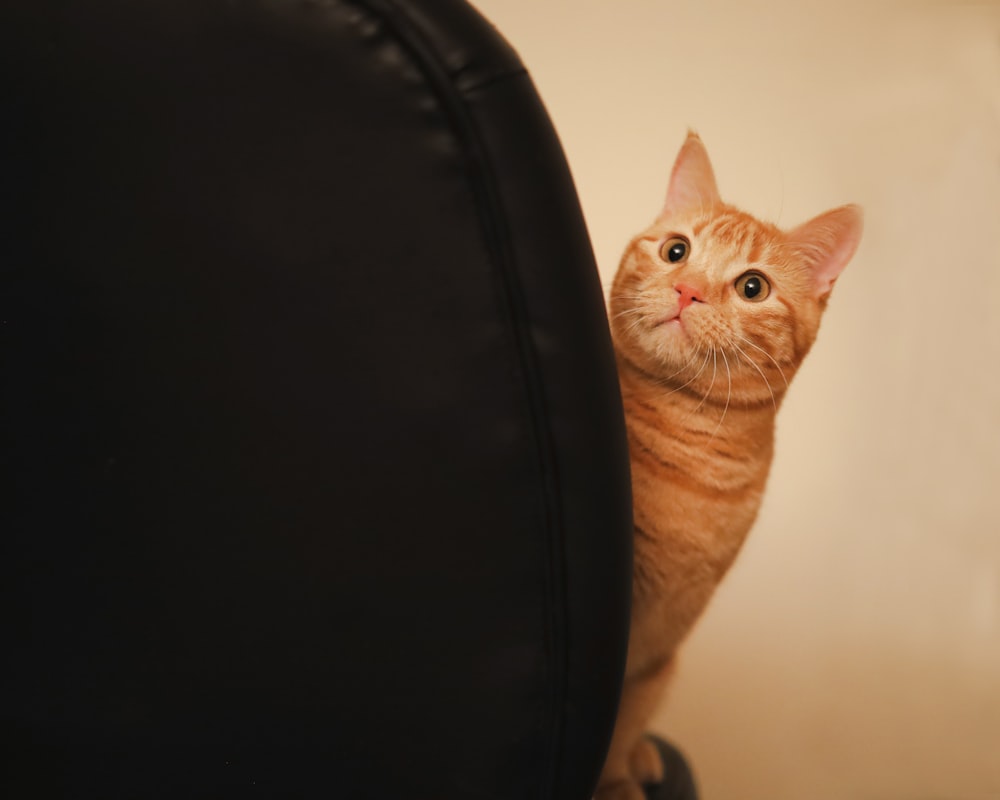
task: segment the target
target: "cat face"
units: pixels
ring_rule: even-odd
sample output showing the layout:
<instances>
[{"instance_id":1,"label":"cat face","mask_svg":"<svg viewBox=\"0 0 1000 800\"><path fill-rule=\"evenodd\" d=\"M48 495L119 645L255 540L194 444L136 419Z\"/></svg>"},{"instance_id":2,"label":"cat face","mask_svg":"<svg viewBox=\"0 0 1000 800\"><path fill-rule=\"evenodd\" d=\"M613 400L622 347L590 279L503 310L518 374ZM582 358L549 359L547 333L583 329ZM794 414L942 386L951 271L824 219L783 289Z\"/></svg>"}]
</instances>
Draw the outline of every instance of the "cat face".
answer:
<instances>
[{"instance_id":1,"label":"cat face","mask_svg":"<svg viewBox=\"0 0 1000 800\"><path fill-rule=\"evenodd\" d=\"M708 155L698 136L691 133L674 165L665 207L653 225L633 240L626 250L613 285L610 303L611 328L619 356L667 389L684 390L700 397L735 403L777 403L814 340L832 286L858 246L862 224L858 206L838 207L787 233L720 201Z\"/></svg>"}]
</instances>

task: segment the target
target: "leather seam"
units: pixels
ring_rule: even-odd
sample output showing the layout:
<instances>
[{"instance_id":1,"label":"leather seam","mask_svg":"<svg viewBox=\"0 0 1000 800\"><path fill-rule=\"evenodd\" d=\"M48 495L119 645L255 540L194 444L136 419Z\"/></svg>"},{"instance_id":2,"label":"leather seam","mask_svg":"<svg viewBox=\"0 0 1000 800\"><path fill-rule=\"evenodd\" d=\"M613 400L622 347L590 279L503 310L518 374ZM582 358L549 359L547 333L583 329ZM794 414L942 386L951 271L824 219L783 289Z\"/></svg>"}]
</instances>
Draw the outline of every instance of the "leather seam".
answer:
<instances>
[{"instance_id":1,"label":"leather seam","mask_svg":"<svg viewBox=\"0 0 1000 800\"><path fill-rule=\"evenodd\" d=\"M503 282L508 323L512 329L525 392L535 453L542 485L541 498L548 541L546 645L551 673L548 716L551 733L546 781L542 788L541 799L554 797L560 782L560 772L564 758L565 720L563 712L568 696L568 678L569 648L566 639L568 612L564 525L548 407L537 351L530 331L531 323L517 271L509 227L500 194L497 174L475 120L465 104L464 94L507 78L528 76L526 69L490 77L468 87L460 86L434 46L393 0L354 0L379 16L409 53L439 101L470 164L470 183L475 194L480 225L490 253Z\"/></svg>"},{"instance_id":2,"label":"leather seam","mask_svg":"<svg viewBox=\"0 0 1000 800\"><path fill-rule=\"evenodd\" d=\"M520 69L504 71L485 76L477 80L471 80L465 84L462 80L461 71L454 76L454 82L457 89L463 94L470 94L490 87L496 84L505 82L510 79L528 77L527 69L521 68Z\"/></svg>"}]
</instances>

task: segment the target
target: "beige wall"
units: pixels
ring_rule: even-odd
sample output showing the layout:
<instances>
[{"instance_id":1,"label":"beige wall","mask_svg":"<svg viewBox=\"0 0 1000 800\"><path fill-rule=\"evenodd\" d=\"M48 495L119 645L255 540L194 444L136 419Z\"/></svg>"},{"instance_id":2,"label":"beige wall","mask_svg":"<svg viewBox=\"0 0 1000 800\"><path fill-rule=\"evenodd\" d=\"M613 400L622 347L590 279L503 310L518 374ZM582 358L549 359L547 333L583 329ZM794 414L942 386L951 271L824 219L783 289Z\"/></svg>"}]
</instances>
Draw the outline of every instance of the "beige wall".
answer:
<instances>
[{"instance_id":1,"label":"beige wall","mask_svg":"<svg viewBox=\"0 0 1000 800\"><path fill-rule=\"evenodd\" d=\"M780 224L795 224L833 205L855 200L867 209L866 239L836 291L817 345L790 393L779 424L778 453L762 515L742 556L686 649L677 683L655 726L683 746L696 764L706 800L1000 799L1000 2L757 2L680 0L475 0L518 49L553 117L571 163L606 285L626 239L646 224L659 207L670 165L689 125L700 132L712 156L723 197Z\"/></svg>"}]
</instances>

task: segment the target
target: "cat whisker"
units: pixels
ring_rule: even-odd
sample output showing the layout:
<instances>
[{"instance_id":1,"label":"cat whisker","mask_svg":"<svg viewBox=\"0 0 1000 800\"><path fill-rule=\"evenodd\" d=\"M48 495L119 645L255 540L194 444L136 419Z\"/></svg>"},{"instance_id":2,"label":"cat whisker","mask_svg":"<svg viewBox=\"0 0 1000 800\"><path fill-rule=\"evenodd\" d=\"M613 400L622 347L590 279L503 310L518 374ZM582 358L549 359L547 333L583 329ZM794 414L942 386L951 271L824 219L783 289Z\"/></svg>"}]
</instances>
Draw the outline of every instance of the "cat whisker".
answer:
<instances>
[{"instance_id":1,"label":"cat whisker","mask_svg":"<svg viewBox=\"0 0 1000 800\"><path fill-rule=\"evenodd\" d=\"M732 375L728 360L724 349L721 351L727 371L727 396L725 405L719 421L708 441L711 442L715 437L724 422L730 403L732 395Z\"/></svg>"},{"instance_id":2,"label":"cat whisker","mask_svg":"<svg viewBox=\"0 0 1000 800\"><path fill-rule=\"evenodd\" d=\"M634 317L626 326L624 332L630 334L642 325L646 317L644 309L638 308L626 309L615 314L609 318L609 322L614 322L629 317Z\"/></svg>"},{"instance_id":3,"label":"cat whisker","mask_svg":"<svg viewBox=\"0 0 1000 800\"><path fill-rule=\"evenodd\" d=\"M688 381L681 385L673 389L666 394L672 394L685 388L698 379L704 371L711 357L711 350L705 352L705 358L697 373L688 380ZM685 368L698 356L694 355L681 370L673 374L676 375L684 371ZM663 379L662 383L668 379Z\"/></svg>"},{"instance_id":4,"label":"cat whisker","mask_svg":"<svg viewBox=\"0 0 1000 800\"><path fill-rule=\"evenodd\" d=\"M765 374L757 363L744 351L739 346L735 341L730 340L729 344L735 349L737 353L743 357L760 375L769 391L775 411L777 411L777 404L773 389Z\"/></svg>"},{"instance_id":5,"label":"cat whisker","mask_svg":"<svg viewBox=\"0 0 1000 800\"><path fill-rule=\"evenodd\" d=\"M717 354L717 350L714 346L710 346L710 351L712 355L713 363L713 370L712 379L710 384L704 395L699 403L691 413L696 414L707 400L713 389L717 374L717 365L718 361Z\"/></svg>"},{"instance_id":6,"label":"cat whisker","mask_svg":"<svg viewBox=\"0 0 1000 800\"><path fill-rule=\"evenodd\" d=\"M659 379L658 385L665 386L669 385L670 380L685 371L694 364L699 354L696 350L681 367L673 373L664 377ZM692 380L698 377L696 375ZM686 387L688 384L684 384Z\"/></svg>"},{"instance_id":7,"label":"cat whisker","mask_svg":"<svg viewBox=\"0 0 1000 800\"><path fill-rule=\"evenodd\" d=\"M610 319L613 320L632 315L641 315L645 313L645 309L639 308L629 308L618 312L611 316Z\"/></svg>"},{"instance_id":8,"label":"cat whisker","mask_svg":"<svg viewBox=\"0 0 1000 800\"><path fill-rule=\"evenodd\" d=\"M745 336L738 336L742 341L764 354L774 365L785 384L786 390L789 386L789 382L781 367L771 354L764 349L757 345Z\"/></svg>"},{"instance_id":9,"label":"cat whisker","mask_svg":"<svg viewBox=\"0 0 1000 800\"><path fill-rule=\"evenodd\" d=\"M635 293L619 292L615 294L614 300L629 300L637 302L647 302L651 299L649 293L643 293L639 292ZM607 294L608 298L610 299L611 295Z\"/></svg>"},{"instance_id":10,"label":"cat whisker","mask_svg":"<svg viewBox=\"0 0 1000 800\"><path fill-rule=\"evenodd\" d=\"M616 297L624 299L642 299L647 296L642 291L638 291L630 292L621 291L616 294ZM608 287L609 289L613 289L613 287Z\"/></svg>"},{"instance_id":11,"label":"cat whisker","mask_svg":"<svg viewBox=\"0 0 1000 800\"><path fill-rule=\"evenodd\" d=\"M624 332L629 335L633 333L637 328L641 326L641 319L636 319L631 322L627 327Z\"/></svg>"}]
</instances>

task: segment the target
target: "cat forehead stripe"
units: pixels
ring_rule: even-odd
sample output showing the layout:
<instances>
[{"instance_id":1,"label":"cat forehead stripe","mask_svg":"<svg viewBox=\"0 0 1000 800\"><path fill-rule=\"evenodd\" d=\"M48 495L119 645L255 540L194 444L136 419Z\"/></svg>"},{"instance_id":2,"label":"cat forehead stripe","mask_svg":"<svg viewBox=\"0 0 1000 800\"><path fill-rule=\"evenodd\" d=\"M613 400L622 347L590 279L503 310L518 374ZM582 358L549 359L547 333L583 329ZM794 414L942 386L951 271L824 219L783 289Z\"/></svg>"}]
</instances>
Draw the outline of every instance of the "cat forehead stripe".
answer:
<instances>
[{"instance_id":1,"label":"cat forehead stripe","mask_svg":"<svg viewBox=\"0 0 1000 800\"><path fill-rule=\"evenodd\" d=\"M724 245L730 246L744 253L746 261L750 263L759 263L764 260L764 254L769 242L760 222L744 212L735 209L715 218L707 217L695 223L692 228L693 235L697 236L703 233Z\"/></svg>"},{"instance_id":2,"label":"cat forehead stripe","mask_svg":"<svg viewBox=\"0 0 1000 800\"><path fill-rule=\"evenodd\" d=\"M710 227L707 233L719 242L740 249L753 232L753 225L748 216L737 211L719 217Z\"/></svg>"},{"instance_id":3,"label":"cat forehead stripe","mask_svg":"<svg viewBox=\"0 0 1000 800\"><path fill-rule=\"evenodd\" d=\"M711 216L707 216L694 223L692 227L692 232L694 236L698 236L713 219Z\"/></svg>"}]
</instances>

